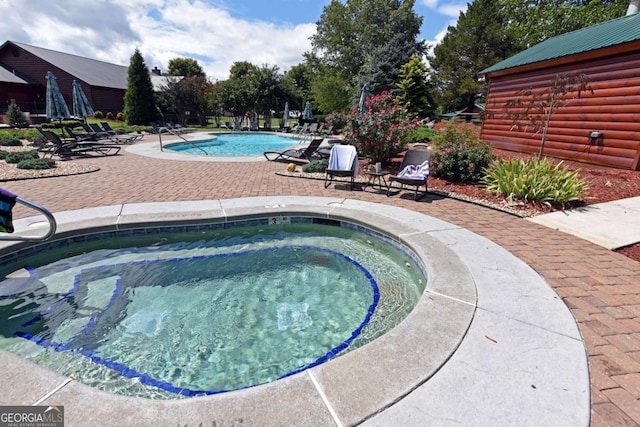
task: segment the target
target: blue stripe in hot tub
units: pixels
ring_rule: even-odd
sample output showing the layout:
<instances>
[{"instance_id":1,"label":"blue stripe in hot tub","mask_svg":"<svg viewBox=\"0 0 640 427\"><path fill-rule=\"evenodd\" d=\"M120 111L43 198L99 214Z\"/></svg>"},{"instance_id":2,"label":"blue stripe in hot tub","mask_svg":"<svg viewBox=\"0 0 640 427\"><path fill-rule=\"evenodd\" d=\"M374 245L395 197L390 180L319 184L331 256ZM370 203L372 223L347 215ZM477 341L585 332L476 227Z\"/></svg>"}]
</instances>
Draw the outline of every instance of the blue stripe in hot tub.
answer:
<instances>
[{"instance_id":1,"label":"blue stripe in hot tub","mask_svg":"<svg viewBox=\"0 0 640 427\"><path fill-rule=\"evenodd\" d=\"M348 256L330 249L302 246L287 246L211 255L202 255L191 257L145 260L94 267L84 270L75 278L73 290L63 298L65 304L82 308L82 301L86 294L87 283L116 275L120 277L111 297L103 311L89 318L84 329L66 342L55 342L47 332L32 334L22 330L19 335L40 345L58 351L71 351L78 352L96 363L107 367L128 378L137 378L140 382L173 393L189 396L218 393L232 389L243 388L289 376L324 362L336 356L353 343L369 322L379 300L379 291L375 279L362 265ZM136 298L137 288L147 286L136 280L141 276L146 277L153 287L168 288L178 279L184 284L199 279L212 272L222 276L239 274L238 269L255 272L256 269L274 269L283 268L283 263L295 268L300 261L300 254L316 263L335 263L330 257L340 260L359 273L370 288L371 295L364 316L357 327L345 332L348 336L309 363L296 367L292 367L270 380L262 380L232 388L192 387L170 379L161 373L130 365L122 354L110 354L101 347L101 340L119 325L131 326L121 314L127 311L130 298ZM135 323L135 328L130 328L133 332L152 335L162 328L163 317L153 314L145 319L151 325L148 329L145 323ZM278 251L285 251L286 258L276 266L272 261ZM240 263L228 261L238 257L243 257ZM306 320L296 326L306 326ZM302 312L293 314L301 317ZM48 312L47 317L55 315Z\"/></svg>"}]
</instances>

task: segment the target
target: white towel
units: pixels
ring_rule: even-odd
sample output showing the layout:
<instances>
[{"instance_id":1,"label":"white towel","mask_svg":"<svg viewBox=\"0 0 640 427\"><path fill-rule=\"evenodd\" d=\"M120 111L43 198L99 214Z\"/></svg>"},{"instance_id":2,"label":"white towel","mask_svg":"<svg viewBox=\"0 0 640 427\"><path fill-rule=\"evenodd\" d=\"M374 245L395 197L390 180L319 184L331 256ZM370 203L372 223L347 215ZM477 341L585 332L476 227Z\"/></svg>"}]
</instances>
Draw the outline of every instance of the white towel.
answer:
<instances>
[{"instance_id":1,"label":"white towel","mask_svg":"<svg viewBox=\"0 0 640 427\"><path fill-rule=\"evenodd\" d=\"M426 178L429 174L429 161L427 160L422 163L423 164L417 165L408 165L397 175L403 178L416 179L421 179Z\"/></svg>"},{"instance_id":2,"label":"white towel","mask_svg":"<svg viewBox=\"0 0 640 427\"><path fill-rule=\"evenodd\" d=\"M356 162L356 166L358 163L358 158L356 148L352 145L347 145L335 144L331 149L329 161L329 169L334 170L340 170L342 171L351 170L353 163ZM354 170L354 176L356 176L359 168L355 167Z\"/></svg>"}]
</instances>

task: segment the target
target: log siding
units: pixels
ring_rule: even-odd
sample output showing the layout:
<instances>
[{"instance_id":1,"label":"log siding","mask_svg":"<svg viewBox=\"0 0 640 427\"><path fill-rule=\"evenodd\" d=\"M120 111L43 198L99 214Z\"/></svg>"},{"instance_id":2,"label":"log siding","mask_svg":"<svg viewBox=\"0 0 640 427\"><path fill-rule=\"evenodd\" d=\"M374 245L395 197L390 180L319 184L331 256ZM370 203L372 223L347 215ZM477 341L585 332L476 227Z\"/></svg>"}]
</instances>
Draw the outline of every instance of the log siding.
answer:
<instances>
[{"instance_id":1,"label":"log siding","mask_svg":"<svg viewBox=\"0 0 640 427\"><path fill-rule=\"evenodd\" d=\"M513 120L505 113L507 102L516 98L518 91L530 89L539 90L549 86L554 76L569 73L583 73L588 78L588 84L593 91L582 92L579 99L576 93L568 94L564 103L551 117L543 155L623 169L640 170L640 50L632 52L621 52L599 59L592 53L591 57L569 63L567 59L546 61L545 67L513 69L510 75L504 71L487 75L488 87L485 115L481 132L482 139L497 148L528 153L539 153L543 130L534 133L531 128L514 126ZM588 137L592 131L600 131L603 137L596 139Z\"/></svg>"}]
</instances>

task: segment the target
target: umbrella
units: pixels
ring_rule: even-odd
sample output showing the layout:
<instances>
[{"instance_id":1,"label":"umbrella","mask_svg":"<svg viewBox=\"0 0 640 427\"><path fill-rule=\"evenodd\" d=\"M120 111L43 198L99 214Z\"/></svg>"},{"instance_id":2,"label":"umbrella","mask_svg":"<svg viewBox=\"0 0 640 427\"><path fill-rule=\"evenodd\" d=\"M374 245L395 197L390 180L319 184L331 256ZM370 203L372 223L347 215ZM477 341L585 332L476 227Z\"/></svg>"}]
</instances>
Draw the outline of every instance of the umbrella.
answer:
<instances>
[{"instance_id":1,"label":"umbrella","mask_svg":"<svg viewBox=\"0 0 640 427\"><path fill-rule=\"evenodd\" d=\"M94 116L94 111L85 94L80 84L77 80L73 80L73 90L72 99L73 112L74 116L79 118L83 118L90 116Z\"/></svg>"},{"instance_id":2,"label":"umbrella","mask_svg":"<svg viewBox=\"0 0 640 427\"><path fill-rule=\"evenodd\" d=\"M363 112L365 109L365 101L369 94L369 87L366 83L362 86L362 90L359 102L358 109L359 112Z\"/></svg>"},{"instance_id":3,"label":"umbrella","mask_svg":"<svg viewBox=\"0 0 640 427\"><path fill-rule=\"evenodd\" d=\"M285 102L284 113L284 120L285 122L289 121L290 117L289 105L288 102Z\"/></svg>"},{"instance_id":4,"label":"umbrella","mask_svg":"<svg viewBox=\"0 0 640 427\"><path fill-rule=\"evenodd\" d=\"M313 119L313 115L310 102L307 101L303 113L303 119L306 120L311 120Z\"/></svg>"},{"instance_id":5,"label":"umbrella","mask_svg":"<svg viewBox=\"0 0 640 427\"><path fill-rule=\"evenodd\" d=\"M70 118L70 112L58 85L55 77L52 72L48 71L46 75L47 82L46 95L46 117L49 119L58 119L61 123L62 119Z\"/></svg>"}]
</instances>

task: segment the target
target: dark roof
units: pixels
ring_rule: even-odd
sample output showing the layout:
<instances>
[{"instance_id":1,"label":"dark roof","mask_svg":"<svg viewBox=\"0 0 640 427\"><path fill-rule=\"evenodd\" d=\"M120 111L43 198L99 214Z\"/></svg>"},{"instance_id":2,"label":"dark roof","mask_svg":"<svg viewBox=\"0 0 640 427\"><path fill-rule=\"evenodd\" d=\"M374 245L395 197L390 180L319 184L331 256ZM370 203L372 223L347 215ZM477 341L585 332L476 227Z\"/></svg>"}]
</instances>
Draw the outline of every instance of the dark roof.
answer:
<instances>
[{"instance_id":1,"label":"dark roof","mask_svg":"<svg viewBox=\"0 0 640 427\"><path fill-rule=\"evenodd\" d=\"M595 50L640 40L640 13L636 13L599 24L564 34L546 40L532 47L481 71L480 74L486 74L497 71L521 66Z\"/></svg>"},{"instance_id":2,"label":"dark roof","mask_svg":"<svg viewBox=\"0 0 640 427\"><path fill-rule=\"evenodd\" d=\"M92 86L122 89L127 89L127 74L128 66L123 66L56 51L48 49L37 47L22 43L10 41L6 43L12 43L28 52L57 67Z\"/></svg>"}]
</instances>

